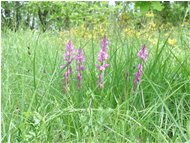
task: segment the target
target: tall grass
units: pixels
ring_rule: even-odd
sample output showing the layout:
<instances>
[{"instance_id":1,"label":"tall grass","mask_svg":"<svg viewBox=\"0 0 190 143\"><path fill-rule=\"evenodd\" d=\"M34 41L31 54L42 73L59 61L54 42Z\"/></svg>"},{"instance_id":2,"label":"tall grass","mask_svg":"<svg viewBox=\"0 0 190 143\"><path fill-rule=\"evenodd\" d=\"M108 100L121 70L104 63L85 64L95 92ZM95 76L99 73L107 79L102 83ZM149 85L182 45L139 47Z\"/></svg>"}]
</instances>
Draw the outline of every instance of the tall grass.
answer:
<instances>
[{"instance_id":1,"label":"tall grass","mask_svg":"<svg viewBox=\"0 0 190 143\"><path fill-rule=\"evenodd\" d=\"M77 90L77 86L76 71L71 75L70 92L64 93L63 76L64 72L58 68L63 62L63 53L66 43L61 41L58 34L50 32L43 33L31 31L19 31L16 33L9 31L2 33L2 118L1 126L2 132L2 142L130 142L187 142L190 138L189 123L190 125L190 46L188 34L187 30L180 29L170 34L177 35L177 44L173 48L167 44L167 40L171 35L166 37L163 32L156 32L157 40L156 46L151 44L145 39L135 37L122 36L116 26L108 35L109 45L109 58L108 62L110 66L106 69L104 78L105 88L99 91L96 82L97 82L98 72L95 67L100 46L100 38L92 38L89 40L72 37L73 42L76 49L80 46L84 49L86 60L85 64L86 68L83 72L83 77L81 91ZM137 57L137 53L140 49L142 44L146 44L149 54L147 62L144 66L142 81L133 93L133 82L137 66L140 61Z\"/></svg>"}]
</instances>

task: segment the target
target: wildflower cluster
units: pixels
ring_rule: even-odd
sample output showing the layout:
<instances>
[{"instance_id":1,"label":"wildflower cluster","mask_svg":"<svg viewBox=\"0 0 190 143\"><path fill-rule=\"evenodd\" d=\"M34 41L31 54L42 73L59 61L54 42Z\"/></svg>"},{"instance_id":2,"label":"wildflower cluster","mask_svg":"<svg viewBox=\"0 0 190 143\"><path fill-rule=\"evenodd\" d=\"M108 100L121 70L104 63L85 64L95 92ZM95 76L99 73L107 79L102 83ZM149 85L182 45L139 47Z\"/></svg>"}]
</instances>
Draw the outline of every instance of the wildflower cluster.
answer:
<instances>
[{"instance_id":1,"label":"wildflower cluster","mask_svg":"<svg viewBox=\"0 0 190 143\"><path fill-rule=\"evenodd\" d=\"M80 47L77 52L76 58L77 64L77 78L78 82L77 86L79 90L81 86L82 75L81 71L85 69L83 68L85 68L83 64L85 61L85 60L83 51Z\"/></svg>"},{"instance_id":2,"label":"wildflower cluster","mask_svg":"<svg viewBox=\"0 0 190 143\"><path fill-rule=\"evenodd\" d=\"M143 68L142 64L138 64L138 70L135 75L134 84L134 89L136 89L137 83L138 81L139 83L143 72ZM148 53L145 45L143 45L141 49L137 54L138 57L145 63L147 59Z\"/></svg>"},{"instance_id":3,"label":"wildflower cluster","mask_svg":"<svg viewBox=\"0 0 190 143\"><path fill-rule=\"evenodd\" d=\"M141 49L138 53L137 56L144 62L146 62L148 54L147 50L144 44Z\"/></svg>"},{"instance_id":4,"label":"wildflower cluster","mask_svg":"<svg viewBox=\"0 0 190 143\"><path fill-rule=\"evenodd\" d=\"M59 67L62 69L66 69L65 73L64 74L64 83L65 91L68 91L69 88L70 76L72 72L72 63L75 58L76 62L76 69L77 75L76 77L78 82L77 83L77 87L80 91L81 86L82 76L82 72L85 68L84 64L85 60L84 53L81 47L77 50L75 50L74 45L73 47L72 41L69 41L65 49L64 54L64 59L66 62L66 64ZM98 80L97 83L98 89L104 88L103 77L104 77L104 73L106 69L109 65L107 62L109 56L108 53L108 41L105 35L101 41L101 49L98 55L97 62L98 60L98 64L96 64L96 67L99 72ZM142 74L143 74L143 66L140 62L138 65L138 70L135 75L134 82L134 91L136 88L138 83L140 82ZM147 50L145 45L143 45L139 52L138 51L137 55L141 60L144 64L146 62L148 54Z\"/></svg>"},{"instance_id":5,"label":"wildflower cluster","mask_svg":"<svg viewBox=\"0 0 190 143\"><path fill-rule=\"evenodd\" d=\"M73 41L69 41L65 49L64 56L64 60L66 61L66 65L63 65L59 67L62 69L67 68L65 74L64 74L65 90L66 91L69 89L68 84L69 86L70 76L70 75L72 72L71 62L73 61L74 57L75 50L73 45L72 42Z\"/></svg>"},{"instance_id":6,"label":"wildflower cluster","mask_svg":"<svg viewBox=\"0 0 190 143\"><path fill-rule=\"evenodd\" d=\"M72 67L71 65L74 59L77 61L77 73L78 85L77 85L80 90L80 86L82 77L81 71L84 69L84 65L81 64L85 61L85 60L83 52L81 48L78 49L77 54L75 54L76 51L72 43L72 41L69 41L65 49L64 54L64 59L66 62L66 64L59 67L62 69L65 69L66 67L66 72L64 74L64 87L65 91L68 91L69 90L69 86L70 76L72 72Z\"/></svg>"},{"instance_id":7,"label":"wildflower cluster","mask_svg":"<svg viewBox=\"0 0 190 143\"><path fill-rule=\"evenodd\" d=\"M105 35L101 42L101 49L98 56L99 66L97 63L96 67L99 71L99 78L97 84L98 82L98 88L101 89L99 88L104 88L103 79L105 69L109 66L106 62L107 58L108 60L108 55L107 50L108 42L106 38L106 37Z\"/></svg>"},{"instance_id":8,"label":"wildflower cluster","mask_svg":"<svg viewBox=\"0 0 190 143\"><path fill-rule=\"evenodd\" d=\"M66 62L66 64L59 67L62 69L66 69L66 71L64 74L64 87L65 91L68 91L69 87L70 76L72 72L72 66L71 66L74 59L76 60L76 64L77 80L77 88L80 89L81 87L82 76L82 72L85 68L84 64L85 60L84 53L82 49L83 48L80 48L76 51L72 43L72 41L69 41L65 49L64 54L64 59ZM106 62L108 58L107 48L108 44L108 39L107 41L106 36L104 36L104 37L101 41L101 49L98 55L98 60L99 64L96 64L96 67L99 71L99 76L97 84L99 89L104 87L103 80L104 73L105 69L109 66Z\"/></svg>"}]
</instances>

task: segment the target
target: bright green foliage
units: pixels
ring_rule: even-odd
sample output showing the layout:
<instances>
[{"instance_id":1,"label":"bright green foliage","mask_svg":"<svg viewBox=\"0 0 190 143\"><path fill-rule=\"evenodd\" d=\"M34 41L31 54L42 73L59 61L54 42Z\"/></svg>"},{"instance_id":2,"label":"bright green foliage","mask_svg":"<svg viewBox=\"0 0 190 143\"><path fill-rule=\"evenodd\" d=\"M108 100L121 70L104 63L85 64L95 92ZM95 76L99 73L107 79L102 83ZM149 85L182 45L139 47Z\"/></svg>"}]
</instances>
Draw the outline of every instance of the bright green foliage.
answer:
<instances>
[{"instance_id":1,"label":"bright green foliage","mask_svg":"<svg viewBox=\"0 0 190 143\"><path fill-rule=\"evenodd\" d=\"M3 29L7 27L15 31L21 28L39 29L44 31L52 29L60 31L64 29L70 30L68 29L78 26L85 25L89 28L93 28L94 25L101 24L108 24L110 20L114 21L121 22L121 27L125 27L130 24L139 27L139 24L143 25L144 15L149 12L154 12L157 22L164 23L169 22L177 26L178 25L185 21L188 21L190 17L190 13L189 9L190 5L189 2L177 2L173 3L167 2L160 2L156 1L150 2L115 2L115 6L110 6L108 2L68 2L64 1L50 2L51 1L43 2L32 1L28 2L15 2L2 2L1 17L2 15L2 25ZM135 4L134 8L132 8L131 4Z\"/></svg>"},{"instance_id":2,"label":"bright green foliage","mask_svg":"<svg viewBox=\"0 0 190 143\"><path fill-rule=\"evenodd\" d=\"M155 36L157 43L153 44L141 37L133 36L129 35L123 36L118 25L111 25L114 27L107 33L110 43L108 51L110 57L108 61L110 66L106 71L104 80L106 89L98 90L96 82L98 77L98 72L95 68L95 63L100 47L100 38L94 38L86 39L81 37L77 38L73 34L72 39L76 48L80 46L84 49L86 60L85 64L86 68L83 73L83 80L81 90L77 90L76 71L73 71L70 88L70 92L64 94L63 83L63 77L64 71L60 70L59 66L63 64L63 50L67 42L63 42L57 34L48 31L44 33L40 33L36 31L24 31L2 33L2 119L2 142L132 142L185 142L189 140L190 90L190 67L190 58L189 60L190 48L189 37L187 29L181 29L175 30L175 34L165 36L164 31L153 33L149 32L149 36ZM138 63L137 52L145 42L147 46L149 54L148 59L143 71L142 81L135 92L133 92L133 81ZM171 47L167 42L168 36L176 38L177 43Z\"/></svg>"},{"instance_id":3,"label":"bright green foliage","mask_svg":"<svg viewBox=\"0 0 190 143\"><path fill-rule=\"evenodd\" d=\"M189 14L188 7L181 8L183 4L174 3L170 9L165 8L167 4L156 2L150 2L146 3L143 9L149 11L142 13L137 10L141 7L141 2L136 3L134 11L128 7L131 2L116 2L116 7L108 6L108 2L25 2L21 3L9 2L2 2L2 9L7 10L19 11L23 14L16 13L12 15L7 11L6 16L2 18L2 23L3 29L1 34L2 60L1 66L2 76L1 99L2 103L1 124L1 142L15 143L20 142L34 142L38 143L43 142L64 142L106 142L149 143L156 142L161 143L166 142L187 143L190 139L190 57L190 38L189 23L187 22ZM63 78L65 71L59 68L63 63L63 53L68 40L71 40L77 50L80 46L84 51L85 57L85 69L82 73L83 79L81 85L81 91L77 89L77 77L75 69L76 64L74 62L70 81L69 92L64 92L64 83ZM95 67L100 46L100 40L105 34L109 41L108 53L110 58L106 61L109 65L105 71L105 75L103 80L105 88L98 91L97 83L99 71ZM143 65L143 72L141 82L134 92L133 82L139 61L137 54L143 44L145 44L149 53L146 64ZM161 18L168 19L164 12L166 10L172 12L183 21L174 27L172 24L173 18L165 21ZM174 11L173 6L178 7L179 12ZM182 19L179 15L184 15ZM41 20L38 18L41 14ZM28 29L29 26L32 30Z\"/></svg>"},{"instance_id":4,"label":"bright green foliage","mask_svg":"<svg viewBox=\"0 0 190 143\"><path fill-rule=\"evenodd\" d=\"M140 7L141 12L144 12L145 13L149 11L150 10L155 10L160 11L164 8L161 3L157 1L152 1L154 2L136 2L135 5L136 8Z\"/></svg>"}]
</instances>

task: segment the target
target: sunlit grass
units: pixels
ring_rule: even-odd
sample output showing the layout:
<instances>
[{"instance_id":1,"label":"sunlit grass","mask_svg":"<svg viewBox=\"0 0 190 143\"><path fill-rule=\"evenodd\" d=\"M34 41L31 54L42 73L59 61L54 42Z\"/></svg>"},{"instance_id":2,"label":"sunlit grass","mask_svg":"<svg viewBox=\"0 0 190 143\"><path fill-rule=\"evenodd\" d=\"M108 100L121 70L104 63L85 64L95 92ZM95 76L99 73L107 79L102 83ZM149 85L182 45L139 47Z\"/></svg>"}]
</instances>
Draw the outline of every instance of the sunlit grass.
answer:
<instances>
[{"instance_id":1,"label":"sunlit grass","mask_svg":"<svg viewBox=\"0 0 190 143\"><path fill-rule=\"evenodd\" d=\"M41 33L37 31L19 31L16 33L8 31L2 34L2 130L2 142L104 142L185 142L190 140L190 133L188 129L188 122L190 122L190 57L190 45L188 31L185 29L178 29L173 31L163 32L145 30L139 31L133 29L133 35L127 34L125 30L115 27L106 33L109 41L109 48L108 50L109 58L108 62L110 66L106 69L104 78L105 88L99 91L97 86L98 72L95 65L100 47L100 43L101 35L97 36L91 32L87 34L89 38L81 37L75 33L71 33L64 37L59 33L51 32ZM64 71L58 68L63 64L63 52L69 39L73 41L75 48L82 47L85 53L86 60L85 64L86 68L83 72L83 78L81 90L77 90L76 70L71 74L70 92L64 93L63 77ZM146 44L149 54L147 62L144 66L143 74L141 83L133 93L133 81L139 60L136 53L141 49L142 44ZM169 38L175 38L176 42L172 44L167 43ZM152 43L150 38L155 39Z\"/></svg>"}]
</instances>

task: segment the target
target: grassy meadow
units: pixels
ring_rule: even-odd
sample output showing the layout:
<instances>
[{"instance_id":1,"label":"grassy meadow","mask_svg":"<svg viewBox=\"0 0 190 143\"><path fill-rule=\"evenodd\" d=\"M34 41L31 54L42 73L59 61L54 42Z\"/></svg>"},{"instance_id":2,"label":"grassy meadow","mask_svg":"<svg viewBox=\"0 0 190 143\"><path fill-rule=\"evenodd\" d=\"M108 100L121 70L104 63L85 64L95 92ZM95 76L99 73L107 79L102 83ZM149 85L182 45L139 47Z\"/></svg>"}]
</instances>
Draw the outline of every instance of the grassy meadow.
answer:
<instances>
[{"instance_id":1,"label":"grassy meadow","mask_svg":"<svg viewBox=\"0 0 190 143\"><path fill-rule=\"evenodd\" d=\"M159 30L152 28L142 30L136 29L127 29L121 30L119 26L115 25L115 27L102 28L92 31L85 30L84 27L74 28L70 31L54 32L56 31L46 31L45 33L35 30L21 30L14 32L7 30L3 32L1 37L2 57L1 69L2 73L1 99L2 103L1 124L1 132L2 142L14 143L21 142L26 143L30 142L34 143L85 142L105 142L149 143L156 142L189 143L190 139L190 37L188 28L178 27L167 29L162 28ZM71 75L68 92L64 92L64 76L65 70L60 69L60 65L64 64L63 56L65 47L69 39L73 42L75 49L80 47L84 50L85 58L85 69L82 73L82 81L81 90L77 89L76 61L72 62L73 71ZM95 66L100 48L100 41L105 33L109 42L108 51L109 58L107 61L109 65L105 71L103 80L105 88L99 90L97 84L98 76L99 72ZM141 81L134 91L133 82L138 64L141 62L137 55L143 44L146 45L148 53L147 62L143 64L143 72Z\"/></svg>"}]
</instances>

